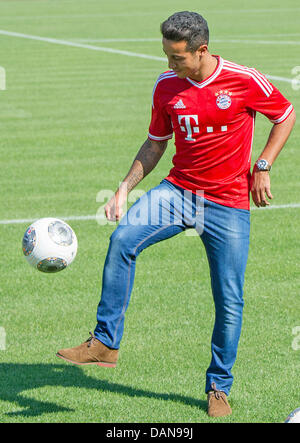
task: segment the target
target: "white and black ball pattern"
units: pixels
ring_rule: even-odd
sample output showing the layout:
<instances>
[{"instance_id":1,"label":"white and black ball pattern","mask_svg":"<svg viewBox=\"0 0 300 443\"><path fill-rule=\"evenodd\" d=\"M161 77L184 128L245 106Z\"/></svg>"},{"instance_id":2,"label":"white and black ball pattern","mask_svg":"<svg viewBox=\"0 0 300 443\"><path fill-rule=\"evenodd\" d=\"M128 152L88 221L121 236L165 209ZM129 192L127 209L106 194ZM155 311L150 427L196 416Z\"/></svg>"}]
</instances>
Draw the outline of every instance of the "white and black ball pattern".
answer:
<instances>
[{"instance_id":1,"label":"white and black ball pattern","mask_svg":"<svg viewBox=\"0 0 300 443\"><path fill-rule=\"evenodd\" d=\"M23 237L22 244L22 249L28 263L40 271L47 273L54 273L62 270L72 263L76 255L78 244L76 235L72 228L65 222L59 219L53 218L43 218L36 221L28 227Z\"/></svg>"}]
</instances>

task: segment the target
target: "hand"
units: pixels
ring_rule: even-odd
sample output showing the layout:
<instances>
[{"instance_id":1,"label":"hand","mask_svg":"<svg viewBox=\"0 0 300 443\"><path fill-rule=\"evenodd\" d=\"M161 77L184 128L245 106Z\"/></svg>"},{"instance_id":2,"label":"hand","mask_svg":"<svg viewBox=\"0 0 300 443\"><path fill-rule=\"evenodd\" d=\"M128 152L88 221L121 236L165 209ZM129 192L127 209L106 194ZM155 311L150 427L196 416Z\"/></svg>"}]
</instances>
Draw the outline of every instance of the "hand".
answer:
<instances>
[{"instance_id":1,"label":"hand","mask_svg":"<svg viewBox=\"0 0 300 443\"><path fill-rule=\"evenodd\" d=\"M110 221L118 221L122 218L123 214L122 208L127 198L126 186L122 187L119 188L119 189L106 205L104 209L105 211L106 218Z\"/></svg>"},{"instance_id":2,"label":"hand","mask_svg":"<svg viewBox=\"0 0 300 443\"><path fill-rule=\"evenodd\" d=\"M255 165L252 175L250 184L250 188L252 196L253 201L257 207L263 207L271 205L266 199L266 195L270 199L274 198L273 197L270 190L270 179L268 171L259 171Z\"/></svg>"}]
</instances>

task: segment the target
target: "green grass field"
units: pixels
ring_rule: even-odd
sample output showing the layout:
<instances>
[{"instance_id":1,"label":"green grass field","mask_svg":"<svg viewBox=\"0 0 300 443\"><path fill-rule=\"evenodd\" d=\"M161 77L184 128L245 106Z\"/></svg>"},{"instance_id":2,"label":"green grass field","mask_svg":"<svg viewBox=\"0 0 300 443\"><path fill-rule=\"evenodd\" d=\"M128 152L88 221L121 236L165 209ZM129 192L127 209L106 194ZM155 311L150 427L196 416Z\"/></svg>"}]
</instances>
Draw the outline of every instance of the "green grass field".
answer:
<instances>
[{"instance_id":1,"label":"green grass field","mask_svg":"<svg viewBox=\"0 0 300 443\"><path fill-rule=\"evenodd\" d=\"M299 309L300 284L299 195L300 130L298 124L271 172L273 205L299 205L295 207L253 210L252 215L251 246L246 276L244 322L238 357L234 370L235 380L230 398L234 415L221 419L209 419L206 413L205 372L210 360L210 342L214 313L207 263L202 243L197 237L181 235L147 249L138 259L135 284L128 311L118 367L114 370L95 367L80 368L66 364L55 357L56 350L81 343L95 327L97 306L100 296L102 272L110 235L114 229L113 225L100 226L93 220L69 220L78 237L79 247L75 262L66 271L53 275L42 274L29 267L21 252L21 240L29 222L3 224L4 220L36 219L47 216L67 217L95 215L102 203L95 200L98 192L104 189L114 190L127 172L138 149L146 137L150 118L152 89L158 75L167 69L167 62L23 38L0 34L0 65L6 70L6 91L0 91L1 165L0 237L1 301L0 327L6 331L6 347L0 351L0 422L7 422L268 422L282 422L291 411L300 406L299 389L300 351L293 345L293 328L300 326ZM291 69L300 64L299 52L300 36L299 30L300 8L294 0L254 0L250 3L243 0L211 1L199 10L199 2L194 0L139 1L133 0L107 2L103 0L0 1L0 30L162 57L159 24L173 12L185 9L197 11L207 17L211 33L211 52L238 63L252 66L269 75L292 79ZM147 190L158 183L169 171L175 146L170 142L168 150L155 170L137 188ZM264 147L271 125L263 116L257 116L253 162ZM294 90L290 81L272 80L293 104L297 112L300 108L300 90Z\"/></svg>"}]
</instances>

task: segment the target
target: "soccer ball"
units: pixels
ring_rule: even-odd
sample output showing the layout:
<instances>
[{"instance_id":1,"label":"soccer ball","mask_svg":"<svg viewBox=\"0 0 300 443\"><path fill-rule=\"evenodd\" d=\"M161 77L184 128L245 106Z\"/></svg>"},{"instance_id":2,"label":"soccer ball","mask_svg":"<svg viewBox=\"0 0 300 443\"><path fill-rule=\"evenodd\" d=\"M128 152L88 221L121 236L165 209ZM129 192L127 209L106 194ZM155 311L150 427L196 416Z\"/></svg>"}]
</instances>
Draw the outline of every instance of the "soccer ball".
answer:
<instances>
[{"instance_id":1,"label":"soccer ball","mask_svg":"<svg viewBox=\"0 0 300 443\"><path fill-rule=\"evenodd\" d=\"M285 423L300 423L300 408L298 408L291 412L285 421Z\"/></svg>"},{"instance_id":2,"label":"soccer ball","mask_svg":"<svg viewBox=\"0 0 300 443\"><path fill-rule=\"evenodd\" d=\"M48 273L54 273L62 270L72 263L76 255L78 245L75 233L69 225L60 219L54 218L42 218L30 225L26 231L23 238L22 245L23 252L28 263L40 271Z\"/></svg>"}]
</instances>

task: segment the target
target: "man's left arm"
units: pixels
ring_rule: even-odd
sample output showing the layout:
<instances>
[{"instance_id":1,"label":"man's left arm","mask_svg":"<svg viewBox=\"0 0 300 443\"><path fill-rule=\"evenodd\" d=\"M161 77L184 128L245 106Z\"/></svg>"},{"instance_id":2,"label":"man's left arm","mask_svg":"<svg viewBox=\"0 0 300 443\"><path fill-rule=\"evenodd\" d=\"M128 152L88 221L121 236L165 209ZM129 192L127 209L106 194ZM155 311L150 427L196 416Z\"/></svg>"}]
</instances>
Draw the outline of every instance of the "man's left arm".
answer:
<instances>
[{"instance_id":1,"label":"man's left arm","mask_svg":"<svg viewBox=\"0 0 300 443\"><path fill-rule=\"evenodd\" d=\"M284 122L278 124L274 124L265 147L258 159L262 159L267 160L270 165L272 165L284 146L292 130L296 120L296 115L294 110ZM255 164L253 171L250 184L251 193L253 201L257 207L264 207L270 204L265 197L271 199L273 198L270 187L270 177L268 171L260 171Z\"/></svg>"}]
</instances>

